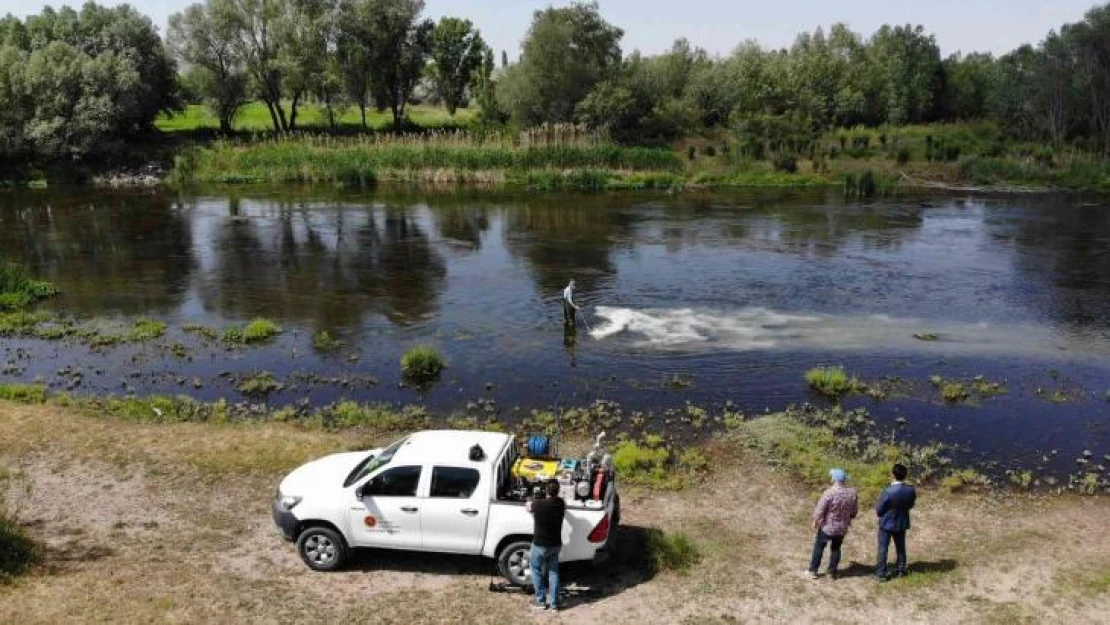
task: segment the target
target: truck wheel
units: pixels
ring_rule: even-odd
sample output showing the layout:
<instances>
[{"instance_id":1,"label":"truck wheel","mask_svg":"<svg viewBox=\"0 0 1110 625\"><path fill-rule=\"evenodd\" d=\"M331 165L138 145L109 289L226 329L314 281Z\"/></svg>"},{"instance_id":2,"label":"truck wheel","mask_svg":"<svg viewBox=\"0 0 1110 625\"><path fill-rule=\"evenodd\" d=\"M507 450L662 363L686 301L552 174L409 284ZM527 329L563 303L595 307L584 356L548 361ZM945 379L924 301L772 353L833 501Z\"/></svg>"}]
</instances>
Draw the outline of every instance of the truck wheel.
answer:
<instances>
[{"instance_id":1,"label":"truck wheel","mask_svg":"<svg viewBox=\"0 0 1110 625\"><path fill-rule=\"evenodd\" d=\"M348 546L342 536L330 528L318 526L308 528L301 533L297 542L298 551L305 564L310 568L316 571L328 572L337 570L345 564L348 558L349 552Z\"/></svg>"},{"instance_id":2,"label":"truck wheel","mask_svg":"<svg viewBox=\"0 0 1110 625\"><path fill-rule=\"evenodd\" d=\"M531 542L517 541L504 546L498 557L498 567L500 572L511 584L525 588L531 587L531 568L530 564L531 548Z\"/></svg>"}]
</instances>

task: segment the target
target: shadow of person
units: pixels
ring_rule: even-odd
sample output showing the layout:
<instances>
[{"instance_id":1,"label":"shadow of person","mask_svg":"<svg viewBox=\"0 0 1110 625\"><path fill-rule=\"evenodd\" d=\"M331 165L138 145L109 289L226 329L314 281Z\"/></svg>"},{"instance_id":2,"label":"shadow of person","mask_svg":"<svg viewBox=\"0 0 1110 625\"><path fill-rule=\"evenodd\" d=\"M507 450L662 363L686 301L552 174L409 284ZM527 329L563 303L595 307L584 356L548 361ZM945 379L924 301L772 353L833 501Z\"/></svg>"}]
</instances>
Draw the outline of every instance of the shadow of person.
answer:
<instances>
[{"instance_id":1,"label":"shadow of person","mask_svg":"<svg viewBox=\"0 0 1110 625\"><path fill-rule=\"evenodd\" d=\"M947 573L956 569L960 565L956 560L946 559L935 561L912 561L908 564L907 571L908 575L927 573ZM846 567L842 567L838 573L838 577L842 578L863 577L875 576L875 564L866 564L853 561Z\"/></svg>"}]
</instances>

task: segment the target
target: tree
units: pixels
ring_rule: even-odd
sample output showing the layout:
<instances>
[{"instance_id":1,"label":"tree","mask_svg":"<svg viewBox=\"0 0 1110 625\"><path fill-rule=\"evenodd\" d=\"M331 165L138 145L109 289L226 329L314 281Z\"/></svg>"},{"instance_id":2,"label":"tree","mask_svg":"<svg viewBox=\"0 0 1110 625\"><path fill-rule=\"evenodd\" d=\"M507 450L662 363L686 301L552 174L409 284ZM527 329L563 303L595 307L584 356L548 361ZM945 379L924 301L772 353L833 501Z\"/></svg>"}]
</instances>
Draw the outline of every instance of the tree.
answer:
<instances>
[{"instance_id":1,"label":"tree","mask_svg":"<svg viewBox=\"0 0 1110 625\"><path fill-rule=\"evenodd\" d=\"M1079 86L1075 100L1084 100L1085 125L1092 136L1094 147L1104 155L1110 155L1110 3L1090 10L1085 16L1085 21L1063 28L1064 37L1074 42L1080 72L1077 77Z\"/></svg>"},{"instance_id":2,"label":"tree","mask_svg":"<svg viewBox=\"0 0 1110 625\"><path fill-rule=\"evenodd\" d=\"M575 4L565 8L551 8L535 13L531 27L524 41L521 62L507 69L502 81L504 87L499 96L517 124L533 125L545 122L568 122L573 120L578 106L599 82L607 78L619 67L621 59L620 41L623 36L622 30L605 22L601 16L597 2Z\"/></svg>"},{"instance_id":3,"label":"tree","mask_svg":"<svg viewBox=\"0 0 1110 625\"><path fill-rule=\"evenodd\" d=\"M21 24L12 17L0 21L0 129L0 144L3 160L35 158L40 160L83 159L93 155L109 155L127 140L151 131L157 114L179 108L175 66L149 20L127 6L105 8L90 2L79 13L73 9L45 10Z\"/></svg>"},{"instance_id":4,"label":"tree","mask_svg":"<svg viewBox=\"0 0 1110 625\"><path fill-rule=\"evenodd\" d=\"M281 21L285 13L285 0L226 0L227 17L237 31L236 44L239 55L243 60L252 84L253 91L267 106L275 132L287 131L289 125L282 102L284 84L280 60L282 52Z\"/></svg>"},{"instance_id":5,"label":"tree","mask_svg":"<svg viewBox=\"0 0 1110 625\"><path fill-rule=\"evenodd\" d=\"M372 30L371 21L373 6L369 0L342 0L339 5L336 32L336 59L344 90L348 98L357 105L360 111L362 127L367 129L366 111L370 103L372 67L373 57L372 53L373 43L370 38Z\"/></svg>"},{"instance_id":6,"label":"tree","mask_svg":"<svg viewBox=\"0 0 1110 625\"><path fill-rule=\"evenodd\" d=\"M280 43L277 56L283 91L290 101L289 116L287 130L296 131L299 108L305 96L319 92L327 85L331 94L328 73L331 69L333 13L334 5L330 0L286 0L285 8L277 24ZM329 107L329 118L333 116Z\"/></svg>"},{"instance_id":7,"label":"tree","mask_svg":"<svg viewBox=\"0 0 1110 625\"><path fill-rule=\"evenodd\" d=\"M424 7L424 0L370 0L369 4L372 10L368 38L372 43L371 52L371 66L375 69L370 81L376 100L391 109L395 130L402 130L404 122L405 108L422 75L431 46L431 34L435 26L431 20L420 20Z\"/></svg>"},{"instance_id":8,"label":"tree","mask_svg":"<svg viewBox=\"0 0 1110 625\"><path fill-rule=\"evenodd\" d=\"M471 21L448 17L441 19L432 34L431 41L431 56L433 63L431 67L431 75L442 97L449 114L453 116L463 100L474 73L484 61L487 48L478 31L474 29Z\"/></svg>"},{"instance_id":9,"label":"tree","mask_svg":"<svg viewBox=\"0 0 1110 625\"><path fill-rule=\"evenodd\" d=\"M931 118L943 87L937 80L941 67L939 51L933 36L926 36L923 27L901 26L891 27L885 24L873 36L870 43L871 62L881 78L881 100L885 105L884 121L897 125L927 121Z\"/></svg>"},{"instance_id":10,"label":"tree","mask_svg":"<svg viewBox=\"0 0 1110 625\"><path fill-rule=\"evenodd\" d=\"M231 134L234 119L246 100L247 78L237 44L238 33L225 0L209 0L204 4L195 4L170 17L167 40L170 48L179 59L193 68L191 72L204 99L219 121L221 133Z\"/></svg>"},{"instance_id":11,"label":"tree","mask_svg":"<svg viewBox=\"0 0 1110 625\"><path fill-rule=\"evenodd\" d=\"M480 119L486 123L502 124L507 120L507 116L498 105L497 96L497 83L494 77L494 73L496 68L493 51L487 47L484 53L482 62L473 75L471 89L477 100L480 108Z\"/></svg>"}]
</instances>

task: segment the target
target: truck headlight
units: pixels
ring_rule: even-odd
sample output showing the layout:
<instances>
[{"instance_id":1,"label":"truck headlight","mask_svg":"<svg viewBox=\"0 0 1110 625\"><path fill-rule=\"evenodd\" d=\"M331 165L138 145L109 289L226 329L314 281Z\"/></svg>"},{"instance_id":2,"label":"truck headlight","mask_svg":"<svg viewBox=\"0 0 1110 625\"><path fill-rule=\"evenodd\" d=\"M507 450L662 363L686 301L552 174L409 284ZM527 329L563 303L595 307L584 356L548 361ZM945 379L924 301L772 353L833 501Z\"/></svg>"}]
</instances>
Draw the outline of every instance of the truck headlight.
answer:
<instances>
[{"instance_id":1,"label":"truck headlight","mask_svg":"<svg viewBox=\"0 0 1110 625\"><path fill-rule=\"evenodd\" d=\"M279 492L278 495L279 504L284 511L289 511L302 501L303 497L288 495L284 495Z\"/></svg>"}]
</instances>

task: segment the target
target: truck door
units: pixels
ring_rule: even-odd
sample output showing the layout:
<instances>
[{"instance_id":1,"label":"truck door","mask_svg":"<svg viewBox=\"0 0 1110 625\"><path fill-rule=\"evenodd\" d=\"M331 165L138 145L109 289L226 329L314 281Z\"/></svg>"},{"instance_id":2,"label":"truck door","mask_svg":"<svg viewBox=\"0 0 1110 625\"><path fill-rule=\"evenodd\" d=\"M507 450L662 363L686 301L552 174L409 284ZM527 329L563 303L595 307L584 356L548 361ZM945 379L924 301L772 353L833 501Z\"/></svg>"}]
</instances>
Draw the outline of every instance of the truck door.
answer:
<instances>
[{"instance_id":1,"label":"truck door","mask_svg":"<svg viewBox=\"0 0 1110 625\"><path fill-rule=\"evenodd\" d=\"M421 500L422 549L428 551L474 554L481 552L490 506L490 489L487 476L477 469L472 467L434 466L432 470L431 483L427 498Z\"/></svg>"},{"instance_id":2,"label":"truck door","mask_svg":"<svg viewBox=\"0 0 1110 625\"><path fill-rule=\"evenodd\" d=\"M419 549L421 542L421 501L417 496L422 471L420 466L398 466L385 468L361 486L361 497L354 493L349 513L353 538L358 546L404 549Z\"/></svg>"}]
</instances>

